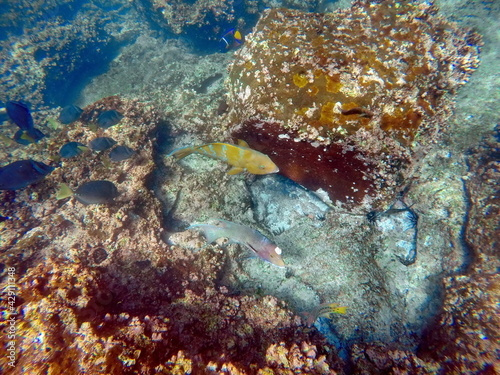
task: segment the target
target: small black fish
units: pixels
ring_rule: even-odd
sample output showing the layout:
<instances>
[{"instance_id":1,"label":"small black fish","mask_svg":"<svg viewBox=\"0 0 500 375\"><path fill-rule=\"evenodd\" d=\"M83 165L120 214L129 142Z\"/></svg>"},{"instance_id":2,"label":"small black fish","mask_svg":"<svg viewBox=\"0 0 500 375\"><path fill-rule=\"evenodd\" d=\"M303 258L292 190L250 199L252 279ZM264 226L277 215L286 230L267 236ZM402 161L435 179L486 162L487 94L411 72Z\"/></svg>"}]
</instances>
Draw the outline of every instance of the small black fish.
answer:
<instances>
[{"instance_id":1,"label":"small black fish","mask_svg":"<svg viewBox=\"0 0 500 375\"><path fill-rule=\"evenodd\" d=\"M89 144L90 148L94 151L98 151L97 152L106 150L110 148L116 144L117 142L111 138L107 137L100 137L93 139Z\"/></svg>"},{"instance_id":2,"label":"small black fish","mask_svg":"<svg viewBox=\"0 0 500 375\"><path fill-rule=\"evenodd\" d=\"M131 157L135 152L134 150L126 146L118 146L116 147L110 151L109 155L110 159L114 162L119 162L127 159Z\"/></svg>"},{"instance_id":3,"label":"small black fish","mask_svg":"<svg viewBox=\"0 0 500 375\"><path fill-rule=\"evenodd\" d=\"M370 118L373 117L373 113L368 110L361 107L357 107L350 109L341 111L341 114L346 116L353 115L359 115L362 117Z\"/></svg>"},{"instance_id":4,"label":"small black fish","mask_svg":"<svg viewBox=\"0 0 500 375\"><path fill-rule=\"evenodd\" d=\"M105 180L98 180L94 181L90 181L80 185L74 193L71 190L67 185L63 184L57 195L57 199L63 199L74 195L77 200L84 205L95 204L103 204L110 203L119 195L118 190L112 182Z\"/></svg>"},{"instance_id":5,"label":"small black fish","mask_svg":"<svg viewBox=\"0 0 500 375\"><path fill-rule=\"evenodd\" d=\"M88 149L86 146L81 143L77 142L69 142L64 145L60 148L59 155L63 158L71 158L76 156L84 152Z\"/></svg>"},{"instance_id":6,"label":"small black fish","mask_svg":"<svg viewBox=\"0 0 500 375\"><path fill-rule=\"evenodd\" d=\"M23 160L17 161L0 168L0 190L18 190L26 187L43 179L47 175L51 173L55 168L40 162L35 161L31 159Z\"/></svg>"},{"instance_id":7,"label":"small black fish","mask_svg":"<svg viewBox=\"0 0 500 375\"><path fill-rule=\"evenodd\" d=\"M81 115L83 112L83 110L77 106L73 105L68 105L70 106L67 106L62 109L58 118L59 122L63 124L69 124L79 119Z\"/></svg>"},{"instance_id":8,"label":"small black fish","mask_svg":"<svg viewBox=\"0 0 500 375\"><path fill-rule=\"evenodd\" d=\"M124 116L117 111L115 110L109 110L101 113L99 115L97 119L97 123L100 127L105 129L115 125L119 123L123 117Z\"/></svg>"}]
</instances>

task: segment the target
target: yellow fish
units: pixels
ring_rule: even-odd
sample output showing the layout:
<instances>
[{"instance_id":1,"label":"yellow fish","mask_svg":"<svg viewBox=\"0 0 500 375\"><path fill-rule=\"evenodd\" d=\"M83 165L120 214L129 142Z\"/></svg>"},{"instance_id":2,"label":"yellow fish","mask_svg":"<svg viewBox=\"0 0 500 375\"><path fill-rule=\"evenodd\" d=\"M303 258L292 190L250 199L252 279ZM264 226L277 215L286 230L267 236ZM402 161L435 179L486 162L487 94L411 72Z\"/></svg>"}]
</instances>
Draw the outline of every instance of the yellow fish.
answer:
<instances>
[{"instance_id":1,"label":"yellow fish","mask_svg":"<svg viewBox=\"0 0 500 375\"><path fill-rule=\"evenodd\" d=\"M231 175L240 173L247 170L249 173L262 175L265 174L276 173L280 170L273 161L266 155L250 148L245 141L239 139L238 145L234 145L223 143L213 143L197 146L179 148L171 152L168 156L173 156L178 160L183 158L193 153L197 153L215 159L227 162L232 167L227 173Z\"/></svg>"},{"instance_id":2,"label":"yellow fish","mask_svg":"<svg viewBox=\"0 0 500 375\"><path fill-rule=\"evenodd\" d=\"M333 313L341 314L345 314L347 310L347 307L338 305L337 303L324 303L317 306L310 312L302 312L302 315L305 317L307 326L311 327L319 317L324 317L331 318Z\"/></svg>"}]
</instances>

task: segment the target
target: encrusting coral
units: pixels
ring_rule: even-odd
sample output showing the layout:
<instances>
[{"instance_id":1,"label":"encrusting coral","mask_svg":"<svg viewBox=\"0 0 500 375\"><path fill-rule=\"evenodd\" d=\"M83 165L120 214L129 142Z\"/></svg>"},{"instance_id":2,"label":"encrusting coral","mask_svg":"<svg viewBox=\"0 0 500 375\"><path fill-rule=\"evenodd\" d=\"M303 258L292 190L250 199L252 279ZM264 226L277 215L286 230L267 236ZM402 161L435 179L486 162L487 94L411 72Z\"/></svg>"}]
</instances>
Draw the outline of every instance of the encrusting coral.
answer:
<instances>
[{"instance_id":1,"label":"encrusting coral","mask_svg":"<svg viewBox=\"0 0 500 375\"><path fill-rule=\"evenodd\" d=\"M343 362L336 356L336 350L323 342L314 329L310 330L275 297L239 296L219 283L227 255L219 246L207 246L202 252L192 253L193 236L188 232L177 233L175 245L167 245L161 239L161 207L146 185L155 167L152 158L154 127L160 126L160 113L140 103L111 96L86 108L82 119L51 140L48 150L40 151L45 156L52 155L69 137L85 143L96 135L92 129L92 122L103 109L115 109L124 114L123 123L106 130L97 130L99 135L108 135L137 149L137 143L149 144L125 164L105 166L105 153L66 160L54 175L24 191L1 192L9 218L0 223L2 234L2 263L16 268L17 299L16 303L19 359L15 367L6 373L44 372L87 373L216 373L222 371L234 374L342 373ZM466 182L472 203L465 236L474 252L475 260L468 273L445 279L445 306L431 331L421 343L418 354L393 348L388 344L355 344L349 359L357 372L372 374L389 371L429 374L442 370L459 371L472 367L494 371L498 320L498 257L492 246L493 237L485 237L480 228L490 228L496 218L484 212L494 212L498 206L494 196L496 169L495 149L499 145L493 137L472 153L470 158L471 174ZM123 195L111 206L85 207L75 201L57 202L52 198L58 183L65 180L109 177L113 175ZM6 356L2 356L2 367L7 369Z\"/></svg>"},{"instance_id":2,"label":"encrusting coral","mask_svg":"<svg viewBox=\"0 0 500 375\"><path fill-rule=\"evenodd\" d=\"M154 152L159 129L166 127L164 115L150 105L116 96L103 99L86 107L80 120L62 129L50 130L50 137L26 148L4 146L5 156L13 160L26 154L38 160L56 160L59 148L70 140L86 144L96 136L108 136L136 151L133 157L122 163L111 163L108 158L109 151L97 153L86 152L72 159L64 159L53 173L41 182L19 191L1 191L0 257L2 277L10 267L15 268L16 294L17 363L12 369L7 363L5 334L0 337L0 366L6 374L44 373L173 374L223 373L240 374L343 374L344 364L333 345L327 345L314 328L310 329L277 298L268 296L242 295L222 284L229 253L218 246L208 245L195 254L191 249L205 245L190 232L177 232L175 244L165 244L164 227L170 216L152 190L158 184L168 184L172 191L183 178L195 180L197 173L184 174L181 167L159 162ZM463 236L471 251L471 264L465 273L446 277L443 284L443 309L422 340L418 351L401 350L389 343L355 343L347 354L353 371L364 374L397 373L419 374L476 372L497 373L499 292L497 237L498 233L498 131L468 157L471 174L464 179L469 203ZM340 82L327 81L328 70L322 70L321 77L297 70L285 76L291 95L292 119L315 120L294 103L298 91L306 101L318 87L317 96L325 95L315 114L318 122L323 114L344 122L346 134L331 128L322 135L318 128L279 124L280 111L261 105L264 110L274 111L273 123L277 125L285 146L309 144L317 152L348 140L354 151L342 149L352 162L348 167L374 163L371 152L382 147L391 168L400 169L404 178L420 148L424 150L436 139L433 132L446 129L445 121L452 106L445 92L455 87L439 87L423 75L416 75L414 81L427 83L433 92L419 100L410 100L411 88L400 88L406 110L417 112L421 115L416 133L380 127L389 104L381 98L383 110L367 102L338 112L329 103L346 98L328 99L328 95L348 95L343 89L353 83L343 67L338 67ZM107 178L116 184L120 193L112 205L84 206L73 199L55 201L55 192L64 181L74 189L84 181ZM416 10L421 17L411 20L417 24L426 19L428 26L442 25L435 34L438 47L430 47L435 55L449 53L449 48L438 42L455 40L447 35L457 31L434 15L425 15L426 6L400 4L389 12L391 22L408 18ZM197 189L212 192L214 201L229 183L244 191L244 185L226 177L218 179L212 172L211 180L196 179ZM98 128L95 123L99 113L112 108L125 116L120 123L106 130ZM441 69L439 74L448 74L441 83L460 84L470 72ZM457 53L472 52L458 67L476 66L475 37ZM388 2L365 8L358 2L354 14L370 13L372 20L380 25L377 11ZM235 100L229 118L245 117L252 109ZM371 59L372 71L367 67L359 75L375 77L384 64ZM299 39L302 48L307 44L298 33L288 40L286 32L279 36L271 33L267 36L289 42ZM250 117L244 126L265 129L265 119ZM365 82L367 86L387 92L388 72L383 84L378 80ZM380 141L354 128L361 125L376 128ZM248 97L246 88L239 92L245 100L251 100L255 87L251 87ZM264 83L266 65L262 64L257 75ZM231 209L246 210L247 202L237 202ZM340 18L339 14L327 16L306 15L312 23L316 17ZM385 182L388 186L400 180L392 175ZM292 149L294 161L304 149ZM393 171L377 164L378 173ZM366 153L356 159L356 146ZM260 46L268 50L272 45L263 40ZM47 111L39 111L34 119L41 119ZM394 16L407 7L414 11ZM393 44L380 44L389 51ZM431 127L430 120L436 120L438 127ZM244 69L255 73L247 62ZM404 84L393 78L391 85ZM241 129L230 129L236 137ZM285 11L271 11L275 16ZM202 201L200 194L192 199ZM387 199L394 193L388 190Z\"/></svg>"},{"instance_id":3,"label":"encrusting coral","mask_svg":"<svg viewBox=\"0 0 500 375\"><path fill-rule=\"evenodd\" d=\"M0 94L0 100L4 102L11 100L23 100L39 106L46 105L67 105L69 100L73 100L82 82L88 79L91 74L96 74L89 70L88 66L96 67L95 60L105 65L116 52L119 47L135 39L138 23L121 16L120 10L131 8L129 4L109 2L105 5L94 2L85 2L77 7L69 1L18 1L9 8L9 12L4 12L0 17L1 25L10 24L24 31L21 35L13 35L7 39L0 40L0 57L3 69L0 75L0 82L4 89ZM74 18L68 23L64 17ZM109 9L112 5L117 7L113 10Z\"/></svg>"},{"instance_id":4,"label":"encrusting coral","mask_svg":"<svg viewBox=\"0 0 500 375\"><path fill-rule=\"evenodd\" d=\"M443 369L449 373L480 373L495 374L500 372L498 357L500 350L500 275L498 271L500 264L499 242L500 232L498 221L500 210L500 198L498 194L499 169L500 125L478 146L471 150L468 157L469 173L465 178L465 184L470 206L465 229L465 240L469 247L472 262L467 271L463 274L446 278L444 282L445 295L443 310L435 324L429 329L420 353L423 358L431 358L440 362Z\"/></svg>"},{"instance_id":5,"label":"encrusting coral","mask_svg":"<svg viewBox=\"0 0 500 375\"><path fill-rule=\"evenodd\" d=\"M3 215L9 218L0 223L2 253L1 262L15 269L17 326L17 364L8 368L7 356L2 356L1 365L13 374L29 370L32 374L48 372L83 373L188 373L230 367L244 374L251 368L264 368L268 362L265 352L271 345L283 342L285 346L310 345L317 347L317 366L325 368L338 362L333 353L324 351L324 339L315 331L302 330L302 321L286 308L284 303L271 296L258 297L238 295L219 284L219 279L226 262L226 253L216 245L195 254L190 247L191 235L187 232L178 234L176 245L167 245L162 239L162 207L150 188L166 179L154 175L155 161L154 155L156 130L161 126L160 113L148 105L114 96L103 99L85 108L80 119L41 141L36 158L56 160L59 148L69 140L86 144L97 136L108 136L136 150L132 157L121 163L110 163L107 151L96 153L89 151L70 159L63 159L59 167L45 180L24 190L0 192L4 205ZM75 188L83 181L108 178L118 186L119 196L110 204L85 206L71 198L59 201L55 199L55 191L64 182ZM124 115L119 123L107 129L98 128L95 123L100 112L113 109ZM304 369L315 368L315 359L310 356L303 364ZM280 359L273 359L271 367L276 367Z\"/></svg>"},{"instance_id":6,"label":"encrusting coral","mask_svg":"<svg viewBox=\"0 0 500 375\"><path fill-rule=\"evenodd\" d=\"M242 374L247 373L245 369L265 366L302 369L304 371L314 369L328 370L333 357L322 350L322 338L299 331L300 323L272 297L262 298L229 296L226 288L214 288L213 282L201 279L213 274L214 269L207 267L205 261L190 259L190 277L183 286L181 280L172 280L172 273L187 266L183 259L172 255L172 264L161 273L149 267L127 270L129 277L134 273L135 280L110 280L103 269L92 269L82 263L69 262L63 259L51 259L31 269L18 280L18 331L24 333L17 342L19 360L11 373L19 373L28 368L35 374L47 372L86 373L175 373L198 373L206 369L216 369L231 366ZM147 280L151 285L148 290L133 290L132 285L140 289L136 278L150 279L145 273L153 272L156 280ZM284 345L291 340L302 346L303 350L291 349L290 355ZM307 344L307 339L312 339L316 345ZM160 283L163 288L151 287ZM129 282L127 286L118 283ZM282 341L281 345L271 344ZM194 286L197 291L188 289Z\"/></svg>"},{"instance_id":7,"label":"encrusting coral","mask_svg":"<svg viewBox=\"0 0 500 375\"><path fill-rule=\"evenodd\" d=\"M232 137L245 139L252 147L271 156L284 175L312 190L323 189L332 201L352 207L363 204L366 210L373 205L386 205L394 199L395 191L408 177L414 164L447 127L446 121L452 112L453 104L451 94L466 81L478 64L479 35L459 29L436 15L437 9L433 5L409 1L357 2L351 8L325 14L306 13L282 9L267 10L236 56L227 79L230 131Z\"/></svg>"}]
</instances>

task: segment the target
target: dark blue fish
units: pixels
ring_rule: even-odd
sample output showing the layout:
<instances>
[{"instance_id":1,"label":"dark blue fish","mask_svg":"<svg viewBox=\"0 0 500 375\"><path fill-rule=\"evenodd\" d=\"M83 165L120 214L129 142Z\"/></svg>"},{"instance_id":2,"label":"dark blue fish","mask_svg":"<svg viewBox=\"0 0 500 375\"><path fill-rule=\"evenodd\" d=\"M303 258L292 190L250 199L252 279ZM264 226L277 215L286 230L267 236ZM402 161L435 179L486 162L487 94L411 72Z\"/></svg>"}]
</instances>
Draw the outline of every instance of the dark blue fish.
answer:
<instances>
[{"instance_id":1,"label":"dark blue fish","mask_svg":"<svg viewBox=\"0 0 500 375\"><path fill-rule=\"evenodd\" d=\"M60 149L59 153L62 158L71 158L76 156L84 152L88 149L86 146L81 143L77 142L69 142L64 145Z\"/></svg>"},{"instance_id":2,"label":"dark blue fish","mask_svg":"<svg viewBox=\"0 0 500 375\"><path fill-rule=\"evenodd\" d=\"M6 110L9 117L20 129L13 138L18 143L25 145L36 142L46 136L39 130L34 128L33 118L32 117L28 107L25 103L18 101L10 101L6 103Z\"/></svg>"},{"instance_id":3,"label":"dark blue fish","mask_svg":"<svg viewBox=\"0 0 500 375\"><path fill-rule=\"evenodd\" d=\"M10 101L6 103L6 107L7 113L10 119L21 129L26 131L33 129L34 125L32 116L26 104L20 101Z\"/></svg>"},{"instance_id":4,"label":"dark blue fish","mask_svg":"<svg viewBox=\"0 0 500 375\"><path fill-rule=\"evenodd\" d=\"M63 124L69 124L79 119L81 115L83 112L83 110L77 106L73 105L68 105L70 106L67 106L62 109L58 118L59 122Z\"/></svg>"},{"instance_id":5,"label":"dark blue fish","mask_svg":"<svg viewBox=\"0 0 500 375\"><path fill-rule=\"evenodd\" d=\"M127 159L131 157L135 152L134 150L126 146L118 146L116 147L110 151L109 155L110 159L114 162L119 162Z\"/></svg>"},{"instance_id":6,"label":"dark blue fish","mask_svg":"<svg viewBox=\"0 0 500 375\"><path fill-rule=\"evenodd\" d=\"M55 168L40 162L29 159L27 160L23 160L17 161L0 168L0 190L15 190L22 189L43 179L47 175L51 173Z\"/></svg>"},{"instance_id":7,"label":"dark blue fish","mask_svg":"<svg viewBox=\"0 0 500 375\"><path fill-rule=\"evenodd\" d=\"M105 180L96 180L87 182L79 186L74 193L66 184L62 184L61 188L57 194L57 199L63 199L73 195L80 202L85 205L94 204L100 204L111 203L119 194L118 190L112 182Z\"/></svg>"},{"instance_id":8,"label":"dark blue fish","mask_svg":"<svg viewBox=\"0 0 500 375\"><path fill-rule=\"evenodd\" d=\"M101 113L99 115L97 119L97 123L100 127L105 129L115 125L119 123L123 117L118 111L114 110L109 110Z\"/></svg>"},{"instance_id":9,"label":"dark blue fish","mask_svg":"<svg viewBox=\"0 0 500 375\"><path fill-rule=\"evenodd\" d=\"M107 137L100 137L93 139L89 144L90 148L94 151L98 151L97 152L106 150L110 148L116 144L117 142L111 138Z\"/></svg>"}]
</instances>

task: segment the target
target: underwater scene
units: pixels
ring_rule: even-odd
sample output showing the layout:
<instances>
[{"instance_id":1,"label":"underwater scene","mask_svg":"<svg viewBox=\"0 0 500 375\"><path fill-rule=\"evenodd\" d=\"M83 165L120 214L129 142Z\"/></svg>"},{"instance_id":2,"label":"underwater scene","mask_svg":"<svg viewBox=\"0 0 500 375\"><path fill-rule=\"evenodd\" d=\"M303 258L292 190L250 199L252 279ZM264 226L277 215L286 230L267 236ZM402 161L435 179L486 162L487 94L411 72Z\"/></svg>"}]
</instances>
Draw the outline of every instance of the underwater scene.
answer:
<instances>
[{"instance_id":1,"label":"underwater scene","mask_svg":"<svg viewBox=\"0 0 500 375\"><path fill-rule=\"evenodd\" d=\"M0 374L249 374L500 374L500 0L237 0L0 0L0 312Z\"/></svg>"}]
</instances>

